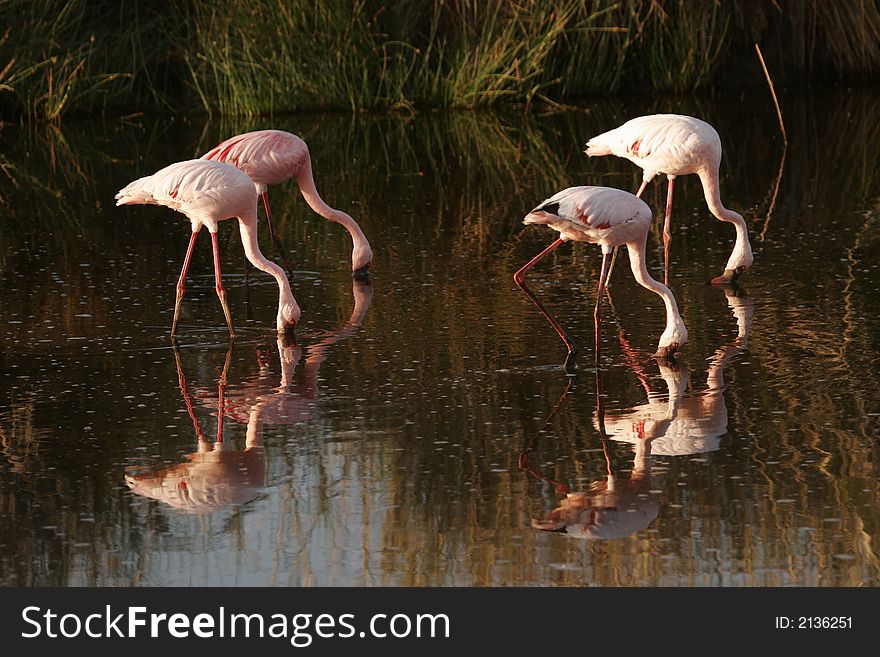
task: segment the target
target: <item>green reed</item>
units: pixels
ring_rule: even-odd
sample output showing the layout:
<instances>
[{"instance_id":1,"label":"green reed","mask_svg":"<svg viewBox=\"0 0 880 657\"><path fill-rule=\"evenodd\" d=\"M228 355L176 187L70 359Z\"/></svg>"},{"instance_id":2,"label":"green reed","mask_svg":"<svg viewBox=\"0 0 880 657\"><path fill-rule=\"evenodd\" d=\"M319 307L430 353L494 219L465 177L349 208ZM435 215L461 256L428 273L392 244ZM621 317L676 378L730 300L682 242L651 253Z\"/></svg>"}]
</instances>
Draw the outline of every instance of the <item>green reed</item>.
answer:
<instances>
[{"instance_id":1,"label":"green reed","mask_svg":"<svg viewBox=\"0 0 880 657\"><path fill-rule=\"evenodd\" d=\"M752 44L762 42L776 81L782 85L820 80L876 80L880 67L880 0L853 3L805 2L758 3L684 0L441 0L425 1L333 0L317 3L300 0L171 0L162 4L131 0L0 0L0 25L11 26L0 37L0 114L56 121L65 114L115 110L126 112L168 108L177 112L204 111L212 114L251 116L324 109L413 111L428 108L474 108L511 103L559 106L618 91L688 92L716 84L761 83Z\"/></svg>"}]
</instances>

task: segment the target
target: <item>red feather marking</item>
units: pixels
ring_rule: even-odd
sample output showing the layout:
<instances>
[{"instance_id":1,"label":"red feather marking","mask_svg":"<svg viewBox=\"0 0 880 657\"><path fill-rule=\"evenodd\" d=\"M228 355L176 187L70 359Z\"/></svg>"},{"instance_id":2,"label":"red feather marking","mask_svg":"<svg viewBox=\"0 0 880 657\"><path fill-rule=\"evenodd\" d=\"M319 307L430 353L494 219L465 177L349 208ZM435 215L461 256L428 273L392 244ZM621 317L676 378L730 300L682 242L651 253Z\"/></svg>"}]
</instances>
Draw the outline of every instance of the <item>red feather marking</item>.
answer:
<instances>
[{"instance_id":1,"label":"red feather marking","mask_svg":"<svg viewBox=\"0 0 880 657\"><path fill-rule=\"evenodd\" d=\"M173 190L169 192L169 196L173 199L176 199L178 194L178 190L176 189Z\"/></svg>"},{"instance_id":2,"label":"red feather marking","mask_svg":"<svg viewBox=\"0 0 880 657\"><path fill-rule=\"evenodd\" d=\"M632 428L637 434L639 439L645 439L645 421L641 419L638 423L634 422Z\"/></svg>"},{"instance_id":3,"label":"red feather marking","mask_svg":"<svg viewBox=\"0 0 880 657\"><path fill-rule=\"evenodd\" d=\"M236 140L227 145L224 149L217 154L217 160L231 164L237 167L237 157L234 161L229 159L228 158L229 154L232 149L239 144L241 140Z\"/></svg>"},{"instance_id":4,"label":"red feather marking","mask_svg":"<svg viewBox=\"0 0 880 657\"><path fill-rule=\"evenodd\" d=\"M628 149L628 152L638 157L640 156L638 151L641 145L641 141L642 140L638 139L632 143Z\"/></svg>"}]
</instances>

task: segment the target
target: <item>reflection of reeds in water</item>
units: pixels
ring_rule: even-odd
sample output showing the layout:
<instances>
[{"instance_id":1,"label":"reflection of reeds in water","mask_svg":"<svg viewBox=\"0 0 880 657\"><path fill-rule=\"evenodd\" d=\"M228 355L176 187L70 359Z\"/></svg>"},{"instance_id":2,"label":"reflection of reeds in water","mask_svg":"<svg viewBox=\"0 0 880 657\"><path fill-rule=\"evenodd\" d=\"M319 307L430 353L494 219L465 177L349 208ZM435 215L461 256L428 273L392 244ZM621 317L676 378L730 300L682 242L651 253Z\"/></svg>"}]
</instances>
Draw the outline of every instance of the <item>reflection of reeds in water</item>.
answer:
<instances>
[{"instance_id":1,"label":"reflection of reeds in water","mask_svg":"<svg viewBox=\"0 0 880 657\"><path fill-rule=\"evenodd\" d=\"M35 426L35 412L37 404L36 394L28 394L23 400L10 399L11 405L10 410L0 414L0 452L7 463L6 467L10 472L18 474L26 474L38 457L42 441L48 437L49 433L48 429ZM7 506L0 502L0 507Z\"/></svg>"},{"instance_id":2,"label":"reflection of reeds in water","mask_svg":"<svg viewBox=\"0 0 880 657\"><path fill-rule=\"evenodd\" d=\"M768 493L760 497L745 496L743 503L757 504L756 512L770 520L747 537L753 550L777 543L776 559L789 559L791 581L808 585L845 585L874 580L880 575L880 561L872 540L880 529L880 513L867 501L877 495L876 437L880 432L876 352L878 345L872 320L880 303L869 280L876 252L876 216L868 211L860 229L849 226L826 199L835 197L852 212L874 187L855 170L847 183L837 179L844 192L827 189L820 203L822 212L812 211L813 217L821 217L829 235L825 238L824 275L810 276L798 262L797 245L806 238L802 225L787 241L794 250L767 275L787 291L787 302L766 304L761 313L763 326L752 343L752 358L767 382L761 389L738 387L737 400L751 399L750 408L738 407L754 466ZM782 214L775 217L771 232L785 225L796 227L802 202L796 195ZM817 580L817 568L830 566L832 575ZM757 425L752 416L765 418L770 414L774 421Z\"/></svg>"},{"instance_id":3,"label":"reflection of reeds in water","mask_svg":"<svg viewBox=\"0 0 880 657\"><path fill-rule=\"evenodd\" d=\"M536 119L475 114L410 118L284 117L280 126L306 137L315 158L316 182L328 201L350 210L380 246L370 330L322 368L323 416L294 438L274 435L284 445L270 463L274 482L258 532L247 513L235 515L231 551L276 563L273 583L674 585L863 584L880 580L871 541L878 535L876 456L876 352L877 296L871 276L876 250L876 217L860 212L878 188L870 166L849 167L846 178L818 180L812 152L802 150L809 140L827 141L839 162L868 159L874 146L842 136L833 121L798 119L793 113L798 101L782 99L790 138L789 157L763 254L750 276L758 316L748 351L728 373L729 436L723 440L724 454L678 461L655 457L655 479L665 516L638 541L548 546L530 531L529 483L517 471L516 451L560 395L562 374L534 358L534 332L545 329L509 278L542 238L521 231L520 219L543 194L573 183L600 183L634 190L640 177L629 162L590 162L580 152L585 137L624 118L618 105ZM132 516L119 493L80 467L83 508L102 509L94 523L70 521L82 541L138 554L130 561L100 547L83 558L96 567L85 574L64 542L41 539L38 527L22 538L17 554L51 554L69 570L62 572L33 561L9 566L10 580L43 583L163 582L166 549L180 555L170 569L202 564L207 547L157 516ZM111 199L121 173L197 155L196 138L171 140L160 126L97 128L97 152L86 149L74 131L64 133L84 173L97 181L79 199L76 179L53 178L97 250L128 243L129 235L111 233L112 217L89 222L97 198ZM765 156L778 127L769 107L765 128L730 118L736 108L689 105L705 112L724 138L723 185L737 209L764 198L774 180L777 155ZM540 463L553 478L587 482L600 477L605 465L593 450L592 401L586 384L551 425L553 447ZM78 267L86 259L75 228L58 222L49 238L61 246L55 266L66 281L83 281L61 308L49 277L15 305L41 308L18 329L23 337L59 313L73 318L77 298L113 298L112 287L91 292ZM304 260L337 257L346 281L349 245L337 226L312 218L291 182L277 193L282 226ZM572 258L566 252L544 269L548 304L568 312L571 325L587 331L577 302L591 304L596 258ZM683 209L679 252L703 262L709 217L697 185L682 184ZM680 284L696 334L688 358L698 363L711 335L732 329L711 324L723 306L686 280ZM851 112L851 132L863 141L875 135L870 103L855 93L850 98L804 101L804 110L823 116ZM165 271L173 283L181 253L154 241L132 260L132 279L110 269L93 279L113 278L120 289L139 274ZM775 244L791 239L791 254L826 240L827 211L807 208L808 203L838 204L834 212L840 227L820 262L828 270L795 271L795 261ZM610 407L640 403L640 388L614 357L606 381ZM17 246L39 234L26 220L30 191L4 188L17 232L3 238ZM345 319L349 303L329 276L311 317ZM640 299L619 302L624 327L636 331ZM29 498L12 487L6 494L22 523ZM110 471L126 458L124 449L109 449L98 465ZM13 165L25 169L24 147L5 153ZM133 365L121 356L100 356L109 368ZM207 145L252 125L205 135ZM94 336L123 330L102 318ZM174 460L174 444L157 446L160 459ZM60 493L53 509L37 516L46 525L62 505ZM43 472L46 457L38 453L31 473ZM148 371L152 355L133 362ZM72 480L56 476L63 494ZM124 229L156 231L154 223ZM49 154L36 158L51 171ZM549 506L553 492L539 491Z\"/></svg>"},{"instance_id":4,"label":"reflection of reeds in water","mask_svg":"<svg viewBox=\"0 0 880 657\"><path fill-rule=\"evenodd\" d=\"M789 144L785 154L785 165L776 208L777 219L773 220L767 232L769 238L779 238L791 231L828 230L824 217L829 210L837 214L860 207L877 193L880 183L876 162L880 161L880 125L875 121L864 121L878 102L873 92L854 92L839 97L838 101L830 104L814 96L791 95L781 99L785 116ZM769 121L763 125L767 132L736 144L736 156L725 165L738 179L749 179L747 172L758 161L778 164L782 151L782 146ZM772 179L767 179L765 188L772 190ZM768 110L763 112L769 120L770 114ZM790 221L784 224L786 215ZM759 213L767 208L758 208ZM756 219L763 219L760 213Z\"/></svg>"}]
</instances>

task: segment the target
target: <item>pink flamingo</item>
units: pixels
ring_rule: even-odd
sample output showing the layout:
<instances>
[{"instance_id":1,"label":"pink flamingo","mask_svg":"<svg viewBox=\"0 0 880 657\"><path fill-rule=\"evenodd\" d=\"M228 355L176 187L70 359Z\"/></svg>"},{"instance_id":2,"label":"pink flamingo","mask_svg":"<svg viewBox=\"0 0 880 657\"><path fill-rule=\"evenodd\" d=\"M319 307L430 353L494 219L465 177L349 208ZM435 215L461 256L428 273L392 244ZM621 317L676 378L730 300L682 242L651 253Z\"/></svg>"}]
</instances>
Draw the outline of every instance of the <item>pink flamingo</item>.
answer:
<instances>
[{"instance_id":1,"label":"pink flamingo","mask_svg":"<svg viewBox=\"0 0 880 657\"><path fill-rule=\"evenodd\" d=\"M203 226L208 228L212 241L216 292L220 301L231 336L235 335L225 289L222 284L217 233L219 221L234 217L238 218L241 237L245 255L254 266L274 277L279 285L279 302L276 323L279 334L291 331L300 317L300 309L292 293L288 279L280 267L264 257L259 248L257 237L257 202L251 179L232 165L198 159L175 163L164 168L152 175L135 180L116 194L117 206L141 204L162 205L183 213L191 222L192 232L178 283L171 334L176 335L181 302L185 292L185 281L197 235Z\"/></svg>"},{"instance_id":2,"label":"pink flamingo","mask_svg":"<svg viewBox=\"0 0 880 657\"><path fill-rule=\"evenodd\" d=\"M350 215L327 205L318 193L314 183L308 146L299 136L279 130L260 130L237 135L221 143L202 156L202 159L224 162L235 166L248 174L262 199L272 240L290 274L290 267L279 238L272 224L267 195L267 186L282 183L294 176L305 200L316 213L347 228L353 240L352 269L354 276L366 276L372 260L372 252L369 242L358 224Z\"/></svg>"},{"instance_id":3,"label":"pink flamingo","mask_svg":"<svg viewBox=\"0 0 880 657\"><path fill-rule=\"evenodd\" d=\"M613 249L623 244L627 246L633 276L638 283L663 298L666 309L666 328L661 336L655 357L669 357L687 341L687 330L679 312L674 296L666 286L652 278L646 269L645 256L647 235L652 216L650 208L633 194L613 188L584 186L564 189L540 204L525 217L524 224L546 224L561 234L559 238L514 274L514 281L533 301L551 323L568 348L568 356L564 365L568 371L573 367L577 347L561 326L542 306L524 284L524 274L561 244L569 240L599 244L603 255L594 315L596 356L598 361L602 300L608 267L609 256Z\"/></svg>"},{"instance_id":4,"label":"pink flamingo","mask_svg":"<svg viewBox=\"0 0 880 657\"><path fill-rule=\"evenodd\" d=\"M712 283L721 283L736 279L753 264L753 256L748 237L746 222L740 214L725 207L721 202L719 184L719 168L722 155L721 141L715 129L709 124L694 117L671 114L658 114L634 118L617 128L594 137L587 142L585 153L589 156L614 155L628 159L643 169L643 180L636 195L640 197L648 183L659 173L666 173L668 181L667 199L663 232L666 276L668 284L668 253L671 240L670 226L675 176L696 173L700 179L709 209L716 219L734 224L736 232L736 242L723 274L713 279Z\"/></svg>"}]
</instances>

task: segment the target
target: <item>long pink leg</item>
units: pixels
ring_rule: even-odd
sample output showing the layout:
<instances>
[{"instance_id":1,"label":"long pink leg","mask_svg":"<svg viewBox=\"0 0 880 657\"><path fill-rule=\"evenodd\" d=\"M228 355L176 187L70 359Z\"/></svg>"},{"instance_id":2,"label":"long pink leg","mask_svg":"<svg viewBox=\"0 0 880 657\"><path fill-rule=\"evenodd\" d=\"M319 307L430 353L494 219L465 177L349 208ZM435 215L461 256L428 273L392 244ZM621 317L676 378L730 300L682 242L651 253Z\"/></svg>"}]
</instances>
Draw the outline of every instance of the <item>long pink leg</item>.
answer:
<instances>
[{"instance_id":1,"label":"long pink leg","mask_svg":"<svg viewBox=\"0 0 880 657\"><path fill-rule=\"evenodd\" d=\"M268 197L267 192L263 192L261 196L267 219L267 223L272 240L277 254L281 260L287 272L290 279L293 279L292 270L279 237L272 223L268 201Z\"/></svg>"},{"instance_id":2,"label":"long pink leg","mask_svg":"<svg viewBox=\"0 0 880 657\"><path fill-rule=\"evenodd\" d=\"M670 230L674 183L675 177L670 175L668 178L668 184L667 201L665 211L665 216L663 232L664 248L664 284L668 285L669 255L669 246L671 242L671 234Z\"/></svg>"},{"instance_id":3,"label":"long pink leg","mask_svg":"<svg viewBox=\"0 0 880 657\"><path fill-rule=\"evenodd\" d=\"M570 373L575 366L575 361L577 353L577 345L555 318L543 305L525 283L524 275L548 254L562 244L565 240L558 239L527 263L514 274L514 280L516 284L528 297L550 323L568 348L568 353L564 365L565 370Z\"/></svg>"},{"instance_id":4,"label":"long pink leg","mask_svg":"<svg viewBox=\"0 0 880 657\"><path fill-rule=\"evenodd\" d=\"M619 246L614 247L610 264L605 281L605 287L609 286L611 277L618 254ZM647 186L648 182L644 178L638 190L635 195L639 198Z\"/></svg>"},{"instance_id":5,"label":"long pink leg","mask_svg":"<svg viewBox=\"0 0 880 657\"><path fill-rule=\"evenodd\" d=\"M190 265L193 251L197 236L199 231L197 230L192 232L179 279L177 284L176 293L176 297L171 334L172 336L176 335L181 303L185 293L185 281L187 272Z\"/></svg>"},{"instance_id":6,"label":"long pink leg","mask_svg":"<svg viewBox=\"0 0 880 657\"><path fill-rule=\"evenodd\" d=\"M597 366L599 363L602 314L602 300L605 289L605 285L610 253L603 252L602 262L598 284L596 304L594 310L594 323L595 327L594 331L595 343L595 361Z\"/></svg>"},{"instance_id":7,"label":"long pink leg","mask_svg":"<svg viewBox=\"0 0 880 657\"><path fill-rule=\"evenodd\" d=\"M215 274L215 289L221 304L224 313L231 337L235 338L235 332L232 324L231 315L227 301L227 294L222 282L220 267L220 259L219 252L218 237L216 232L211 232L213 254Z\"/></svg>"},{"instance_id":8,"label":"long pink leg","mask_svg":"<svg viewBox=\"0 0 880 657\"><path fill-rule=\"evenodd\" d=\"M524 282L524 275L527 272L542 260L551 252L561 245L564 241L563 239L559 238L537 255L529 261L514 274L514 280L517 285L521 287Z\"/></svg>"}]
</instances>

